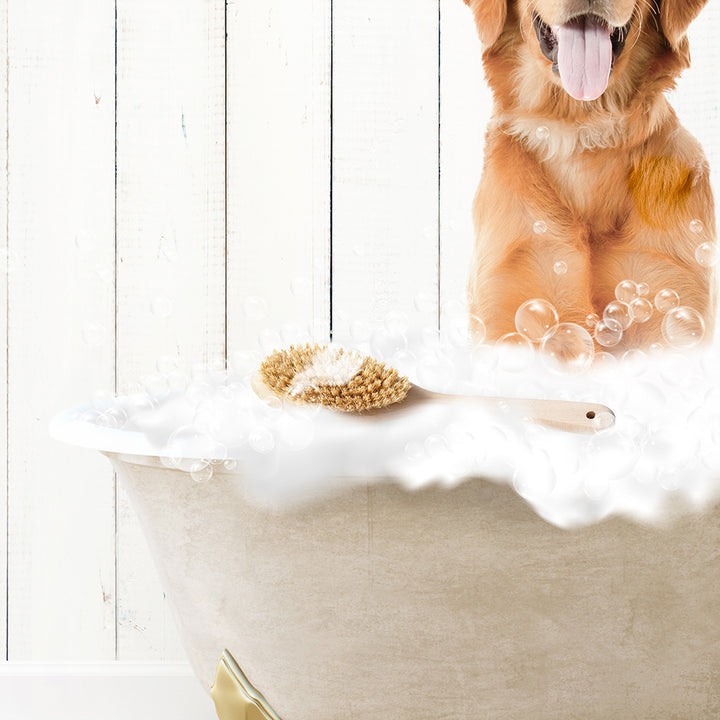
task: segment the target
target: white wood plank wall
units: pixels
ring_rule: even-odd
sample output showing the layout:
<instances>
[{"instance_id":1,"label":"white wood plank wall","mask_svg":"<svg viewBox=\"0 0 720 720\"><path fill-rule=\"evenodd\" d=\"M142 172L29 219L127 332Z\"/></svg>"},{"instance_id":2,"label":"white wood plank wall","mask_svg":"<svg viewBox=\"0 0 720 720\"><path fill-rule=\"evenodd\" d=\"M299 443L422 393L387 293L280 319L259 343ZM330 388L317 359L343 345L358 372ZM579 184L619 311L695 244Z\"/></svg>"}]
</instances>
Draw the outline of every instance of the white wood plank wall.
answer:
<instances>
[{"instance_id":1,"label":"white wood plank wall","mask_svg":"<svg viewBox=\"0 0 720 720\"><path fill-rule=\"evenodd\" d=\"M0 337L7 341L0 363L0 658L33 662L179 661L183 654L135 516L106 461L96 454L63 446L47 438L46 423L59 410L138 383L155 386L169 369L225 360L236 353L263 351L305 337L362 340L374 325L392 332L410 322L451 328L462 313L467 266L472 244L470 205L481 170L484 131L491 100L482 78L479 45L468 8L459 0L282 0L278 3L213 0L68 0L64 2L0 0L0 301ZM713 32L720 22L719 0L713 0L692 32L695 65L682 80L674 101L683 120L705 145L717 178L720 168L718 51Z\"/></svg>"}]
</instances>

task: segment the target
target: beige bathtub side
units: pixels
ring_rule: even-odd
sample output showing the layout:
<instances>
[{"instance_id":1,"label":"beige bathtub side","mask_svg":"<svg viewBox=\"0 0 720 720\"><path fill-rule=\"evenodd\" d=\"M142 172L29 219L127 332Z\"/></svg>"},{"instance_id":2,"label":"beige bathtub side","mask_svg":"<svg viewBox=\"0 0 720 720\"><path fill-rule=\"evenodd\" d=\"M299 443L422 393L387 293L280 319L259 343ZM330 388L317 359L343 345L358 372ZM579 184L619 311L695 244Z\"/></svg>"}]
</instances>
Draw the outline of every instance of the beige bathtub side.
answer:
<instances>
[{"instance_id":1,"label":"beige bathtub side","mask_svg":"<svg viewBox=\"0 0 720 720\"><path fill-rule=\"evenodd\" d=\"M113 458L144 525L167 593L177 612L186 649L202 681L209 688L220 653L227 646L249 679L284 720L439 720L620 720L710 720L720 716L720 513L683 517L668 528L648 528L616 520L579 531L560 531L537 517L512 491L477 479L450 490L438 488L409 493L389 483L357 487L335 497L284 513L259 509L245 500L241 475L223 475L199 485L184 473L122 462Z\"/></svg>"}]
</instances>

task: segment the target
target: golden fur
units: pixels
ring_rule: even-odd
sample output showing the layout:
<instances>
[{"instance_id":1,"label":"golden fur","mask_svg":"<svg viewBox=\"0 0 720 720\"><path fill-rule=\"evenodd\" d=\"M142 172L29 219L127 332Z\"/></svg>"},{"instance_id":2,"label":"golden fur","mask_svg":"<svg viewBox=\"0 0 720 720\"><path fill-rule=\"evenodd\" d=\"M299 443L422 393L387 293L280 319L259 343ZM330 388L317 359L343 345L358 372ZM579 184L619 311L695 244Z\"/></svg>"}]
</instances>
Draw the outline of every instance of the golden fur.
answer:
<instances>
[{"instance_id":1,"label":"golden fur","mask_svg":"<svg viewBox=\"0 0 720 720\"><path fill-rule=\"evenodd\" d=\"M487 133L484 170L473 207L476 236L469 287L471 314L484 322L489 340L514 331L515 310L527 299L544 298L556 305L561 321L583 324L591 312L601 317L619 282L628 279L649 284L651 300L660 288L675 289L684 305L693 307L704 316L709 338L715 318L715 288L712 270L697 263L694 250L701 242L715 242L714 204L709 183L709 169L700 145L680 124L664 94L689 62L686 28L708 0L464 0L471 6L485 50L482 61L494 96L494 114ZM533 26L533 11L548 25L558 25L581 13L595 13L617 28L631 21L625 48L614 64L607 89L597 100L582 102L567 95L540 48ZM661 342L661 314L656 311L647 323L631 325L614 351ZM567 263L567 272L559 275L553 269L557 260ZM544 223L546 232L533 232L536 221Z\"/></svg>"}]
</instances>

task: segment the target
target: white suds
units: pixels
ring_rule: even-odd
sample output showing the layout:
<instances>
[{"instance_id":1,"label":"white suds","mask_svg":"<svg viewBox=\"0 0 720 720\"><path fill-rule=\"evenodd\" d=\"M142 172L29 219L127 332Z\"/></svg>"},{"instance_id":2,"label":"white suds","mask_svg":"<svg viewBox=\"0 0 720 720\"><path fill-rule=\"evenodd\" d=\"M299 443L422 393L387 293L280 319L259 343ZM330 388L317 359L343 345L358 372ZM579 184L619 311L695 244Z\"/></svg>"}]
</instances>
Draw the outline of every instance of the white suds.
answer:
<instances>
[{"instance_id":1,"label":"white suds","mask_svg":"<svg viewBox=\"0 0 720 720\"><path fill-rule=\"evenodd\" d=\"M303 501L354 482L380 481L389 477L411 490L435 482L451 487L473 476L511 485L543 518L560 527L586 526L612 515L623 515L641 522L661 521L666 513L706 509L720 497L720 350L713 348L702 353L666 351L650 354L636 352L620 363L609 357L597 367L570 374L560 371L536 352L505 346L470 347L441 341L431 332L404 335L404 342L387 345L397 349L383 357L375 349L374 356L428 389L460 394L576 400L605 404L616 413L616 426L593 435L577 435L536 425L511 415L503 405L479 407L470 400L434 403L375 418L346 415L315 407L267 406L251 391L249 377L262 358L252 358L226 373L215 368L187 383L184 388L153 397L145 394L103 400L66 414L54 423L54 433L63 440L100 449L160 456L166 465L192 472L198 481L212 482L213 473L234 471L245 490L262 503L277 505ZM371 341L353 349L370 354Z\"/></svg>"}]
</instances>

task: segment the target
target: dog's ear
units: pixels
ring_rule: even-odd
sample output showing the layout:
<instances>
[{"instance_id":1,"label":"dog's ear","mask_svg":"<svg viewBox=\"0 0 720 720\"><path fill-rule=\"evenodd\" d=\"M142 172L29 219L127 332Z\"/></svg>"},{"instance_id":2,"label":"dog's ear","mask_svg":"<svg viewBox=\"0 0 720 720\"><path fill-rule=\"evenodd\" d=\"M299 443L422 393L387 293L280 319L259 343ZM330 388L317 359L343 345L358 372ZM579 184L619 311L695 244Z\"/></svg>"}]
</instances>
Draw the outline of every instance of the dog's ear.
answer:
<instances>
[{"instance_id":1,"label":"dog's ear","mask_svg":"<svg viewBox=\"0 0 720 720\"><path fill-rule=\"evenodd\" d=\"M660 23L662 31L673 49L677 49L685 35L690 24L709 0L661 0L660 7Z\"/></svg>"},{"instance_id":2,"label":"dog's ear","mask_svg":"<svg viewBox=\"0 0 720 720\"><path fill-rule=\"evenodd\" d=\"M488 47L494 43L499 37L504 26L507 14L507 0L464 0L466 4L471 7L477 27L479 36L482 43Z\"/></svg>"}]
</instances>

